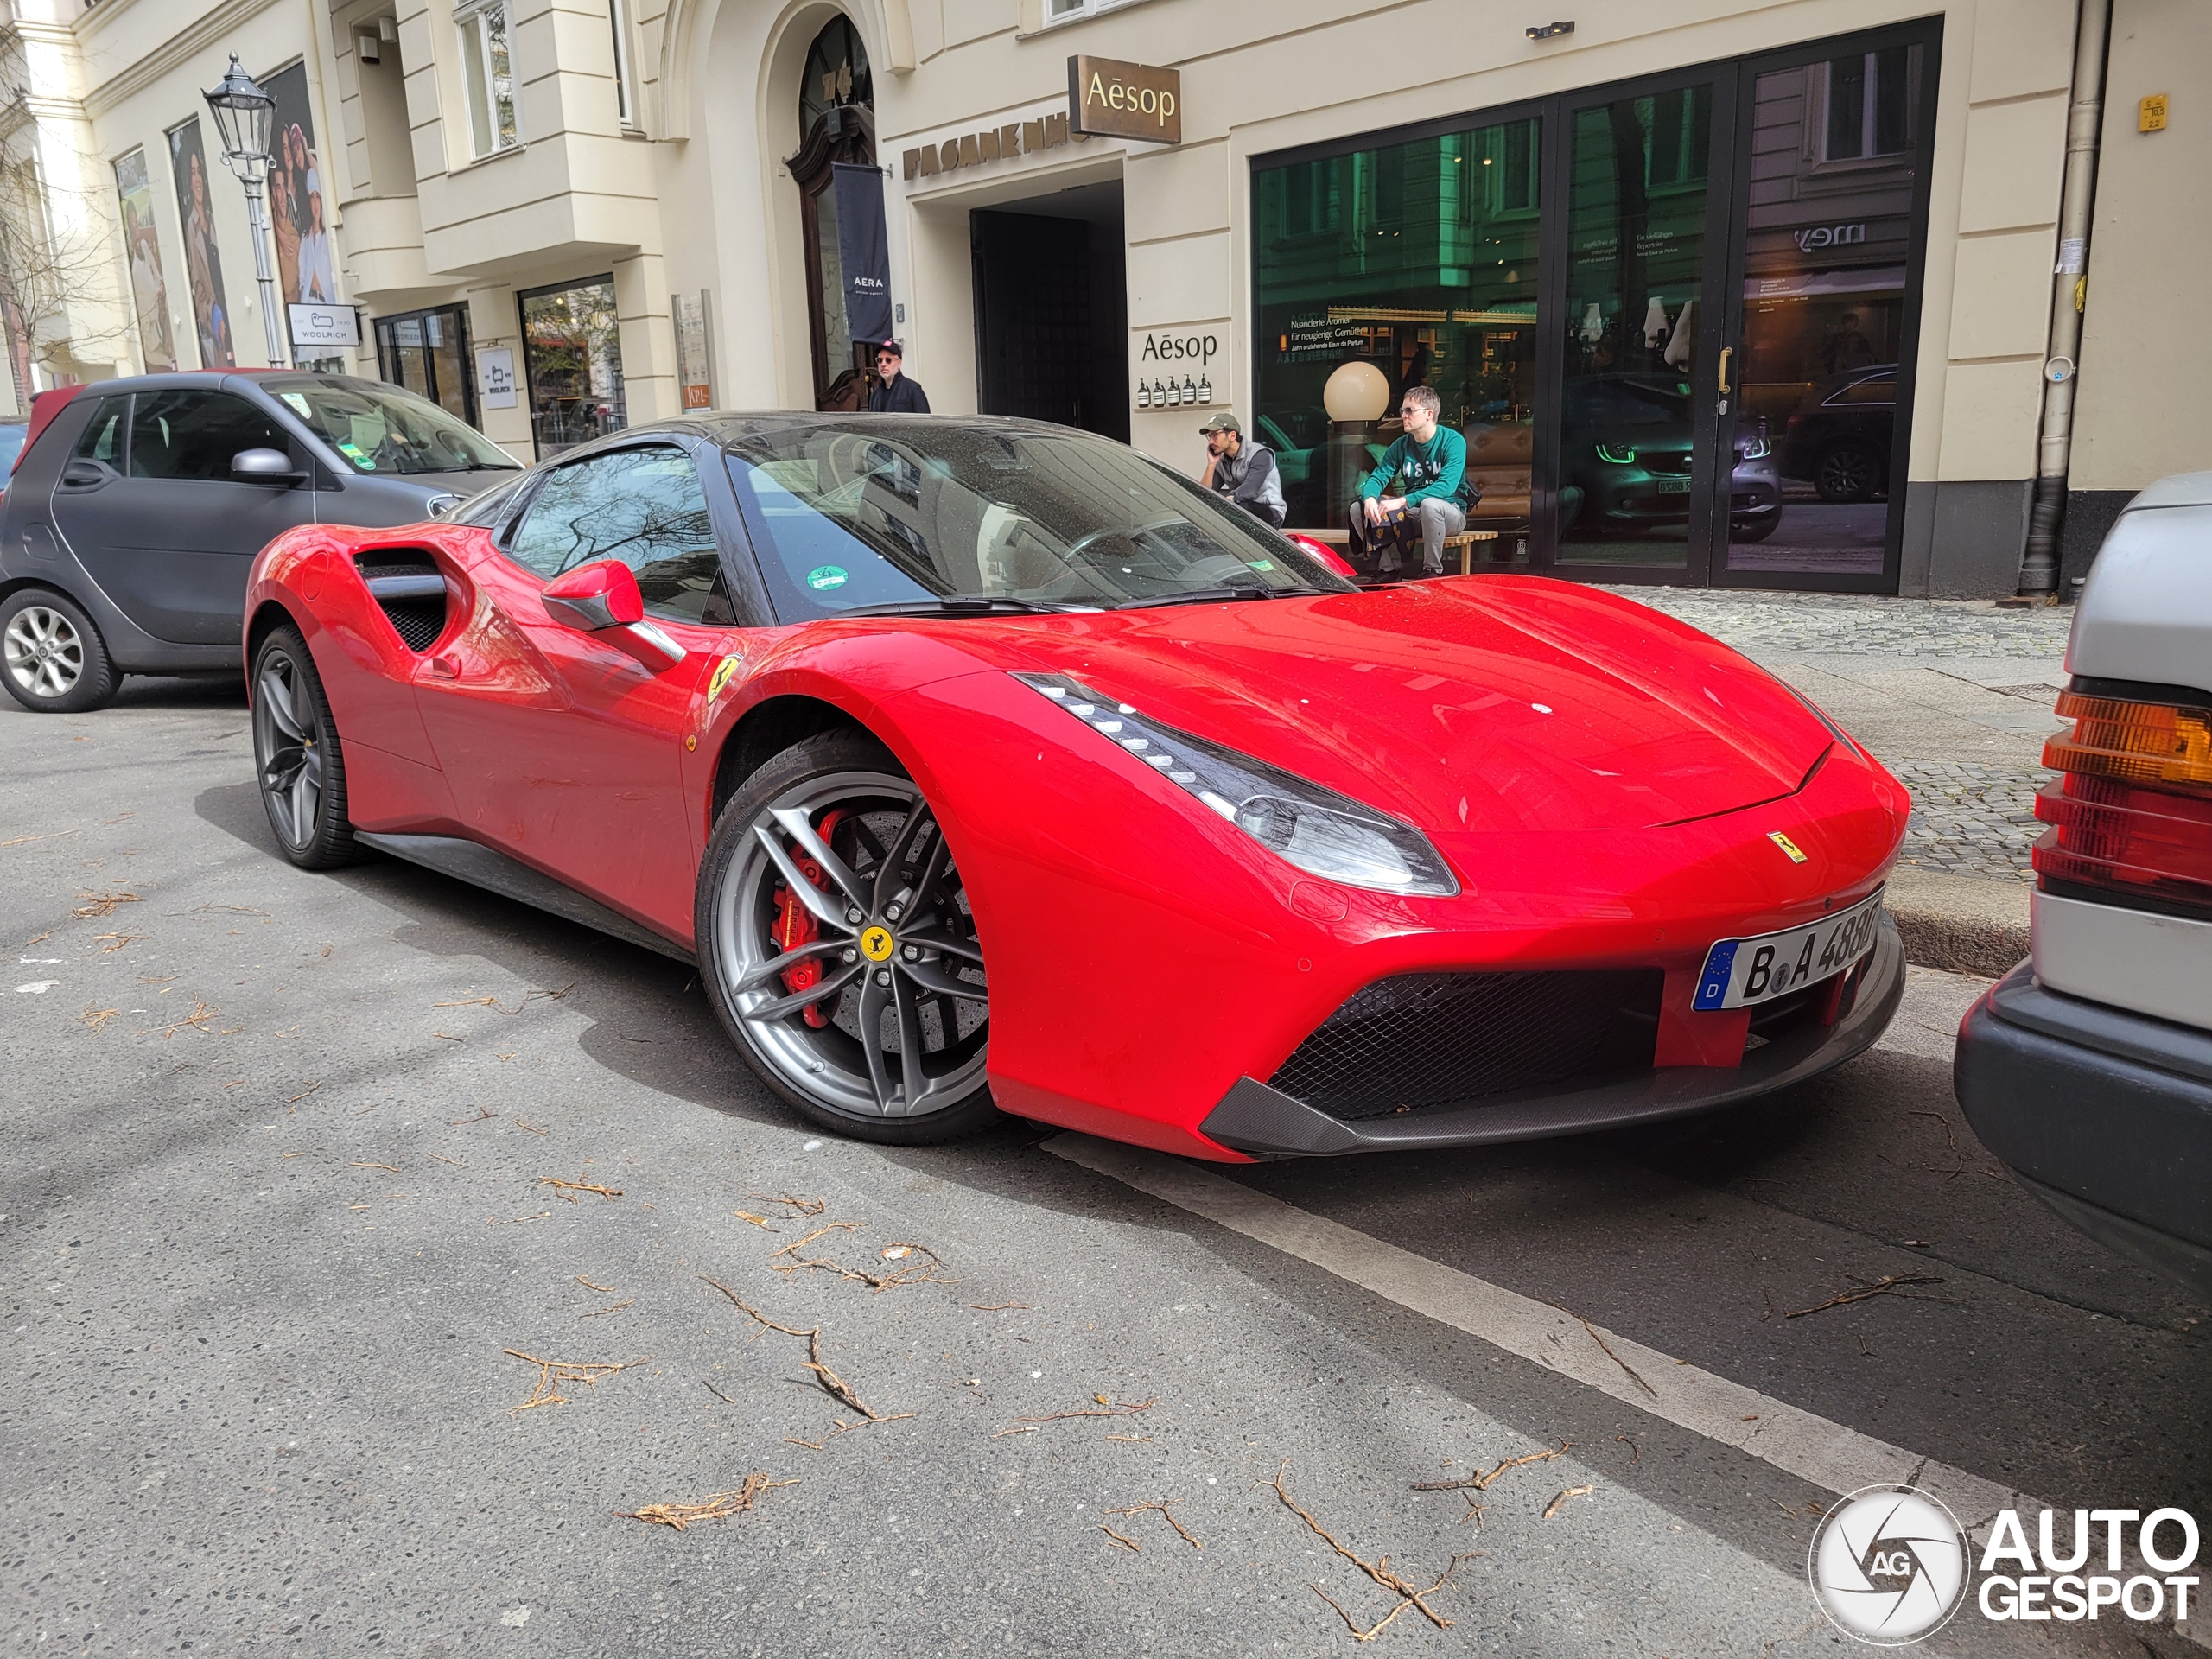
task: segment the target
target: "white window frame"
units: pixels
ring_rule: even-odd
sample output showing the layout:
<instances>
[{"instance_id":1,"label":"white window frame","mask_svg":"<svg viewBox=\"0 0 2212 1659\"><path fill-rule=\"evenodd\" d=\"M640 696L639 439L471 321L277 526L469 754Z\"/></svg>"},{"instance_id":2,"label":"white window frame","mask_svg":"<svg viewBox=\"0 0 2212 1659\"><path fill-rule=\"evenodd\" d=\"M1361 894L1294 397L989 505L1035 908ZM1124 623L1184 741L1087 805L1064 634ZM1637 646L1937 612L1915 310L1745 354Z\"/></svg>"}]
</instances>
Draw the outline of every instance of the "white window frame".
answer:
<instances>
[{"instance_id":1,"label":"white window frame","mask_svg":"<svg viewBox=\"0 0 2212 1659\"><path fill-rule=\"evenodd\" d=\"M1891 162L1914 151L1917 140L1910 55L1906 57L1905 84L1900 92L1904 108L1905 142L1900 149L1885 151L1878 149L1878 105L1882 90L1877 49L1858 54L1847 54L1822 63L1822 95L1816 139L1819 161L1840 167ZM1835 69L1838 62L1854 55L1863 58L1863 76L1859 99L1860 148L1856 156L1834 156L1828 155L1830 113L1838 99Z\"/></svg>"},{"instance_id":2,"label":"white window frame","mask_svg":"<svg viewBox=\"0 0 2212 1659\"><path fill-rule=\"evenodd\" d=\"M461 0L454 7L469 151L474 158L480 159L522 146L522 136L512 0ZM493 67L497 44L505 46L507 67L504 90Z\"/></svg>"},{"instance_id":3,"label":"white window frame","mask_svg":"<svg viewBox=\"0 0 2212 1659\"><path fill-rule=\"evenodd\" d=\"M607 0L614 54L614 76L618 119L625 130L636 130L639 126L637 91L631 45L631 26L629 0Z\"/></svg>"},{"instance_id":4,"label":"white window frame","mask_svg":"<svg viewBox=\"0 0 2212 1659\"><path fill-rule=\"evenodd\" d=\"M1141 0L1039 0L1042 13L1042 22L1044 29L1071 22L1140 3Z\"/></svg>"}]
</instances>

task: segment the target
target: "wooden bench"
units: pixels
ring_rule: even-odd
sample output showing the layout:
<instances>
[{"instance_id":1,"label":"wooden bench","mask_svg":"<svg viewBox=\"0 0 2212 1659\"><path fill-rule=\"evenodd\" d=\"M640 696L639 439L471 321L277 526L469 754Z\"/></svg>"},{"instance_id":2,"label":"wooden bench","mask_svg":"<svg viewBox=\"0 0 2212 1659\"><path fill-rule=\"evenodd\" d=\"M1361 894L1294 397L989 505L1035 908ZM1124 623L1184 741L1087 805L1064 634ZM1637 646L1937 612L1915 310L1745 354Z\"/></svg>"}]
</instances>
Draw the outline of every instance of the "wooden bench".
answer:
<instances>
[{"instance_id":1,"label":"wooden bench","mask_svg":"<svg viewBox=\"0 0 2212 1659\"><path fill-rule=\"evenodd\" d=\"M1447 557L1456 550L1459 559L1459 575L1471 575L1473 549L1478 543L1491 543L1499 540L1500 531L1469 529L1446 537L1443 549ZM1294 529L1287 532L1300 535L1340 550L1349 550L1350 532L1346 528L1332 529Z\"/></svg>"}]
</instances>

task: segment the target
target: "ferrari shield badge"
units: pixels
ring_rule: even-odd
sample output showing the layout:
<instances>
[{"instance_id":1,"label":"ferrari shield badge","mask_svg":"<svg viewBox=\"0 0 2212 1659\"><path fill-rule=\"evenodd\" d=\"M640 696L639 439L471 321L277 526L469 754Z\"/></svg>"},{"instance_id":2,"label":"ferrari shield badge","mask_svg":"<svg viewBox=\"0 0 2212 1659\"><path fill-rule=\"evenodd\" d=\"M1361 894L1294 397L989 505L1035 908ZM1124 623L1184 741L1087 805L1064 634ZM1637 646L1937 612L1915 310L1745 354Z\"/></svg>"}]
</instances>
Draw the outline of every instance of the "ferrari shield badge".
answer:
<instances>
[{"instance_id":1,"label":"ferrari shield badge","mask_svg":"<svg viewBox=\"0 0 2212 1659\"><path fill-rule=\"evenodd\" d=\"M1796 864L1802 864L1807 861L1807 856L1785 833L1779 831L1769 832L1768 838L1775 844Z\"/></svg>"},{"instance_id":2,"label":"ferrari shield badge","mask_svg":"<svg viewBox=\"0 0 2212 1659\"><path fill-rule=\"evenodd\" d=\"M718 663L712 673L708 689L707 696L709 702L718 698L740 668L741 658L727 656Z\"/></svg>"},{"instance_id":3,"label":"ferrari shield badge","mask_svg":"<svg viewBox=\"0 0 2212 1659\"><path fill-rule=\"evenodd\" d=\"M861 948L869 961L880 963L887 960L893 952L893 938L888 931L880 926L871 926L862 932L860 941Z\"/></svg>"}]
</instances>

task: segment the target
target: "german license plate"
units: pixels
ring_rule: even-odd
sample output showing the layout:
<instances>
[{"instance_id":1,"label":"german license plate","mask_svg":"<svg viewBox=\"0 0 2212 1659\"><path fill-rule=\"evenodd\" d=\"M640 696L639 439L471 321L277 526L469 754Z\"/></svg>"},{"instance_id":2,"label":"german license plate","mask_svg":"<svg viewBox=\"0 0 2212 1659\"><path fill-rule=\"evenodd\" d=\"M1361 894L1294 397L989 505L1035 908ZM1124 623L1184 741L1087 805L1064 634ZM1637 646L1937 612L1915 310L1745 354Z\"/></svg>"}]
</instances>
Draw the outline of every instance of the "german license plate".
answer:
<instances>
[{"instance_id":1,"label":"german license plate","mask_svg":"<svg viewBox=\"0 0 2212 1659\"><path fill-rule=\"evenodd\" d=\"M1883 894L1880 891L1848 910L1802 926L1747 938L1719 941L1710 948L1692 1005L1697 1010L1732 1009L1758 1004L1846 971L1873 949Z\"/></svg>"},{"instance_id":2,"label":"german license plate","mask_svg":"<svg viewBox=\"0 0 2212 1659\"><path fill-rule=\"evenodd\" d=\"M1688 477L1662 477L1655 478L1653 481L1656 492L1659 493L1686 493L1689 492L1691 481Z\"/></svg>"}]
</instances>

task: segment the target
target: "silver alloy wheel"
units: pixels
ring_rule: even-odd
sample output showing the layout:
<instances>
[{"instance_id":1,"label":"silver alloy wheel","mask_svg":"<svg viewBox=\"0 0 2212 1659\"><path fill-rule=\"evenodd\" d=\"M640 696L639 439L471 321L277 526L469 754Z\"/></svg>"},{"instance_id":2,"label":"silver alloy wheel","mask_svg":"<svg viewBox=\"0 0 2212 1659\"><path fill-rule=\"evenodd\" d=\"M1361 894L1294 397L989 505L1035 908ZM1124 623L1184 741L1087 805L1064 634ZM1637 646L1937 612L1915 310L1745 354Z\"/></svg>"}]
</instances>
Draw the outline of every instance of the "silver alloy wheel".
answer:
<instances>
[{"instance_id":1,"label":"silver alloy wheel","mask_svg":"<svg viewBox=\"0 0 2212 1659\"><path fill-rule=\"evenodd\" d=\"M4 636L4 656L7 670L17 683L35 696L52 700L64 696L76 686L86 668L83 639L68 616L48 606L33 604L25 607L9 621Z\"/></svg>"},{"instance_id":2,"label":"silver alloy wheel","mask_svg":"<svg viewBox=\"0 0 2212 1659\"><path fill-rule=\"evenodd\" d=\"M254 731L259 776L272 823L294 852L304 851L315 837L321 798L322 760L310 691L297 664L283 651L272 651L264 657L254 703Z\"/></svg>"},{"instance_id":3,"label":"silver alloy wheel","mask_svg":"<svg viewBox=\"0 0 2212 1659\"><path fill-rule=\"evenodd\" d=\"M911 779L882 772L843 772L812 779L788 791L760 814L715 895L709 944L749 1045L791 1088L829 1109L852 1116L919 1118L961 1102L980 1083L987 1058L988 996L971 912L932 813ZM804 906L816 937L785 951L772 936L782 891ZM783 976L810 961L823 969L817 983L791 991ZM822 872L820 885L806 878L802 861ZM836 812L830 842L817 831Z\"/></svg>"}]
</instances>

